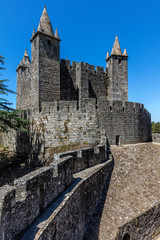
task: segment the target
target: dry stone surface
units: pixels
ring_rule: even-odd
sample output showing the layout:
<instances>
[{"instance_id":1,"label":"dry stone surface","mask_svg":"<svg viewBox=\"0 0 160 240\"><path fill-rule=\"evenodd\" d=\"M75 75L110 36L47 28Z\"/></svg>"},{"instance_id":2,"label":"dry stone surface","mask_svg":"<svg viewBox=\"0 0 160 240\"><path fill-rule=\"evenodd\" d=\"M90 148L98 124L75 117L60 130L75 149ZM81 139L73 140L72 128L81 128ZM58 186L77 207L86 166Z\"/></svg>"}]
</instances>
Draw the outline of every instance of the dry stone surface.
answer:
<instances>
[{"instance_id":1,"label":"dry stone surface","mask_svg":"<svg viewBox=\"0 0 160 240\"><path fill-rule=\"evenodd\" d=\"M119 147L112 147L111 150L114 158L115 164L108 192L106 197L104 206L101 206L103 210L102 213L95 214L95 217L92 222L91 227L89 234L86 239L91 240L102 240L123 239L121 238L116 238L116 234L118 233L120 227L141 215L158 204L160 199L160 189L158 185L160 182L160 173L159 169L160 165L160 146L152 143L147 143L143 144L137 144ZM152 230L154 233L155 239L158 234L157 232L158 230L152 229L145 229L146 233L145 237L137 239L152 239ZM146 228L151 220L149 218L146 222ZM160 231L160 222L159 224L159 231ZM137 232L139 226L137 226Z\"/></svg>"}]
</instances>

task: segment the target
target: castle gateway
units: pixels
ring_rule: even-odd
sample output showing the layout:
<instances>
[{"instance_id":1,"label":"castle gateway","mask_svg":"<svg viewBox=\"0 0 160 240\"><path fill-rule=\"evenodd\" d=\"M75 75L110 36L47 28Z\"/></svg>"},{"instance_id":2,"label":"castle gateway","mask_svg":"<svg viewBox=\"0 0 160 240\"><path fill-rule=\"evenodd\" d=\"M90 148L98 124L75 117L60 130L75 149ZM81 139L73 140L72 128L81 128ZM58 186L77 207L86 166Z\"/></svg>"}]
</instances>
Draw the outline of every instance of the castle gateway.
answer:
<instances>
[{"instance_id":1,"label":"castle gateway","mask_svg":"<svg viewBox=\"0 0 160 240\"><path fill-rule=\"evenodd\" d=\"M45 7L44 9L36 32L34 29L31 39L31 45L32 51L31 62L26 50L23 58L17 68L17 109L25 110L29 110L30 121L34 122L34 129L42 133L43 131L43 136L45 147L56 146L78 142L81 143L86 142L94 144L101 141L106 137L110 144L118 144L142 142L151 140L151 116L141 103L128 102L128 57L126 48L122 54L117 35L111 53L107 52L107 68L98 67L82 62L78 63L73 61L71 65L69 60L60 59L60 40L57 29L53 32L52 26Z\"/></svg>"}]
</instances>

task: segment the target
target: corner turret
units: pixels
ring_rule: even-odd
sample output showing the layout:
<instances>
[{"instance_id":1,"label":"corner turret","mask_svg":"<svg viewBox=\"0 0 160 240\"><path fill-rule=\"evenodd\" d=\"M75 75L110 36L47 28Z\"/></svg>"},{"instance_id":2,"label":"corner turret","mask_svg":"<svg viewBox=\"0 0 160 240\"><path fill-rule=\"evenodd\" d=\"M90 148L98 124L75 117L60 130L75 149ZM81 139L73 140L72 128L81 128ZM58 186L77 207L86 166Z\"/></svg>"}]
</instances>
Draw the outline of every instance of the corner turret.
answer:
<instances>
[{"instance_id":1,"label":"corner turret","mask_svg":"<svg viewBox=\"0 0 160 240\"><path fill-rule=\"evenodd\" d=\"M56 31L54 37L60 40L57 28L56 27Z\"/></svg>"},{"instance_id":2,"label":"corner turret","mask_svg":"<svg viewBox=\"0 0 160 240\"><path fill-rule=\"evenodd\" d=\"M115 100L128 101L128 57L126 49L125 49L123 55L122 53L118 38L117 34L115 40L111 53L110 57L108 52L106 59L108 70L109 83L108 86L108 99L111 100Z\"/></svg>"},{"instance_id":3,"label":"corner turret","mask_svg":"<svg viewBox=\"0 0 160 240\"><path fill-rule=\"evenodd\" d=\"M20 68L24 69L30 66L30 62L31 64L30 60L27 50L28 49L25 49L25 53L24 54L23 59L21 59L20 64L18 64L17 70L16 70L17 72Z\"/></svg>"},{"instance_id":4,"label":"corner turret","mask_svg":"<svg viewBox=\"0 0 160 240\"><path fill-rule=\"evenodd\" d=\"M129 57L128 56L126 49L125 47L123 54L123 56Z\"/></svg>"},{"instance_id":5,"label":"corner turret","mask_svg":"<svg viewBox=\"0 0 160 240\"><path fill-rule=\"evenodd\" d=\"M26 49L23 57L18 65L17 70L17 99L16 108L19 109L28 109L31 103L30 100L30 89L31 79L30 74L31 64L30 59L28 54L27 49Z\"/></svg>"}]
</instances>

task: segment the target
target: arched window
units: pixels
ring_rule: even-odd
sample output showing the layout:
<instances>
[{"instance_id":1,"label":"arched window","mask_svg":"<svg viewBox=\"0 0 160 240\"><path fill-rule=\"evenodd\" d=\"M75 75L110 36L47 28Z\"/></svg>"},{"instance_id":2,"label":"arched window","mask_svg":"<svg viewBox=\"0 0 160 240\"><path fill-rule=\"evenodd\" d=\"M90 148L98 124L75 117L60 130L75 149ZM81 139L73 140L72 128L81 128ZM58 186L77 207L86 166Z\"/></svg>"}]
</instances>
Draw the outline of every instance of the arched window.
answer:
<instances>
[{"instance_id":1,"label":"arched window","mask_svg":"<svg viewBox=\"0 0 160 240\"><path fill-rule=\"evenodd\" d=\"M123 239L121 240L130 240L130 236L127 232L123 237Z\"/></svg>"}]
</instances>

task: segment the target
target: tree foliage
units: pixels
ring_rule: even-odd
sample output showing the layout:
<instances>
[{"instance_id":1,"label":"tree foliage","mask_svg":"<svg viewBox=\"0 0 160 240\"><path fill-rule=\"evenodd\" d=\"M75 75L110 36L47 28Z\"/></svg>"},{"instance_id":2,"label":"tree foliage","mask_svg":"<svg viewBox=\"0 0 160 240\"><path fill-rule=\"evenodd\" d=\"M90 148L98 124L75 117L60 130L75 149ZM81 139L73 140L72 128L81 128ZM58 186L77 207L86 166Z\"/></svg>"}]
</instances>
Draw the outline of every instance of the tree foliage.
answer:
<instances>
[{"instance_id":1,"label":"tree foliage","mask_svg":"<svg viewBox=\"0 0 160 240\"><path fill-rule=\"evenodd\" d=\"M28 131L28 127L29 125L27 120L21 119L20 115L20 111L15 110L11 107L12 103L11 103L6 99L6 95L7 97L8 93L12 93L15 94L15 92L9 89L6 83L7 83L8 80L6 79L0 79L0 131L2 131L6 132L11 129L23 131ZM3 58L0 54L0 64L1 62L0 70L5 70L4 66L3 68L4 62L4 56ZM1 76L3 75L1 74L0 74Z\"/></svg>"},{"instance_id":2,"label":"tree foliage","mask_svg":"<svg viewBox=\"0 0 160 240\"><path fill-rule=\"evenodd\" d=\"M152 122L152 133L160 133L160 122L154 123L156 122Z\"/></svg>"}]
</instances>

